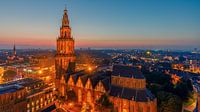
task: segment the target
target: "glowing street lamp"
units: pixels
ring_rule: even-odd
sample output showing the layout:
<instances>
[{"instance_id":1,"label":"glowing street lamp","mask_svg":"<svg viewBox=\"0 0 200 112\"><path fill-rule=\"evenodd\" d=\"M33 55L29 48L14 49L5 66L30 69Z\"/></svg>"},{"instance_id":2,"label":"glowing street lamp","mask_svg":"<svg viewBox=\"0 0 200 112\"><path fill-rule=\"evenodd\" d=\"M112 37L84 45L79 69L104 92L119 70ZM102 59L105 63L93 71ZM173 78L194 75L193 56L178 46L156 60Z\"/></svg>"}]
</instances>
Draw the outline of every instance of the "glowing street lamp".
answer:
<instances>
[{"instance_id":1,"label":"glowing street lamp","mask_svg":"<svg viewBox=\"0 0 200 112\"><path fill-rule=\"evenodd\" d=\"M42 74L42 71L40 70L37 72L40 74Z\"/></svg>"},{"instance_id":2,"label":"glowing street lamp","mask_svg":"<svg viewBox=\"0 0 200 112\"><path fill-rule=\"evenodd\" d=\"M87 69L90 71L92 71L92 68L90 67Z\"/></svg>"}]
</instances>

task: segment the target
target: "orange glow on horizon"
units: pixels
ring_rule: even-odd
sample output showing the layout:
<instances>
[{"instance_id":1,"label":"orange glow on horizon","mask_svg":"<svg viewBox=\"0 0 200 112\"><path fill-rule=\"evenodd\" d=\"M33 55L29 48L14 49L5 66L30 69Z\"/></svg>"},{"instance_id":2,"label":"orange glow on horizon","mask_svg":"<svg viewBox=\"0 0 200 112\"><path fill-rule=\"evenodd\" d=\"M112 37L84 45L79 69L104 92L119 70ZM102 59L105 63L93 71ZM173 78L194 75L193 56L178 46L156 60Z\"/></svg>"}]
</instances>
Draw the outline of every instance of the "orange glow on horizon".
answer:
<instances>
[{"instance_id":1,"label":"orange glow on horizon","mask_svg":"<svg viewBox=\"0 0 200 112\"><path fill-rule=\"evenodd\" d=\"M158 46L171 46L175 45L176 46L193 45L199 41L200 44L200 42L199 40L181 39L167 39L169 38L163 39L155 39L157 38L151 39L153 38L146 39L138 38L140 39L119 40L115 39L117 40L91 40L87 39L87 40L80 39L76 39L76 36L75 38L75 46L78 47L85 47L104 48L113 48L132 47L146 47L153 46L151 47ZM12 46L15 43L18 47L18 45L27 46L36 46L55 47L56 45L56 38L48 37L50 38L45 37L37 38L30 37L32 38L15 38L17 39L9 38L1 38L0 36L0 45L8 45ZM94 39L99 39L100 37L96 38Z\"/></svg>"}]
</instances>

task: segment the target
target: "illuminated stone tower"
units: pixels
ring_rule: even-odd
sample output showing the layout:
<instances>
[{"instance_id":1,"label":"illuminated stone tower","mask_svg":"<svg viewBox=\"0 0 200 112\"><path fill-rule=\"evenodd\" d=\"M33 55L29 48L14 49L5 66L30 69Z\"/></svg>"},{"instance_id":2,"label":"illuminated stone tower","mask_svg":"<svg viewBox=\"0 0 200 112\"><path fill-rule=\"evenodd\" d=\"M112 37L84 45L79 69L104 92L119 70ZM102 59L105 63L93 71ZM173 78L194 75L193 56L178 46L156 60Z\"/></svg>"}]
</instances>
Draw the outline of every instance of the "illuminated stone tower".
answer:
<instances>
[{"instance_id":1,"label":"illuminated stone tower","mask_svg":"<svg viewBox=\"0 0 200 112\"><path fill-rule=\"evenodd\" d=\"M65 76L67 72L74 72L75 70L75 55L74 44L74 40L71 35L71 29L69 25L69 21L67 11L65 8L64 13L62 20L62 26L60 28L60 34L58 38L57 39L57 49L55 63L56 70L56 74L55 78L56 86L59 92L63 95L65 95L65 90L66 86L65 81Z\"/></svg>"}]
</instances>

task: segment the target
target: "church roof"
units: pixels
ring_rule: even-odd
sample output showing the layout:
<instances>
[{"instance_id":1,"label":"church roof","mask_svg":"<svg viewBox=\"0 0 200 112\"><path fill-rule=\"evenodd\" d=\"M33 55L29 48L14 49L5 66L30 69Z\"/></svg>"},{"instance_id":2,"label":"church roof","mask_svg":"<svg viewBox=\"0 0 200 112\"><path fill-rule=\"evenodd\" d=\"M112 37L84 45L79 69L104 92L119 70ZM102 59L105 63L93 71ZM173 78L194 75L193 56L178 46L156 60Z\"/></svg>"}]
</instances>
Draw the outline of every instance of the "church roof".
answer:
<instances>
[{"instance_id":1,"label":"church roof","mask_svg":"<svg viewBox=\"0 0 200 112\"><path fill-rule=\"evenodd\" d=\"M144 79L144 76L143 76L141 71L138 69L134 67L130 66L118 65L114 65L113 68L112 76L115 76L126 77L140 79Z\"/></svg>"},{"instance_id":2,"label":"church roof","mask_svg":"<svg viewBox=\"0 0 200 112\"><path fill-rule=\"evenodd\" d=\"M140 102L144 102L151 101L155 99L154 95L152 94L151 93L148 89L140 89L128 88L119 86L111 85L110 93L109 94L114 97L118 97L124 99L136 101Z\"/></svg>"},{"instance_id":3,"label":"church roof","mask_svg":"<svg viewBox=\"0 0 200 112\"><path fill-rule=\"evenodd\" d=\"M104 79L103 78L102 82L106 91L110 90L111 80L112 79L108 77Z\"/></svg>"},{"instance_id":4,"label":"church roof","mask_svg":"<svg viewBox=\"0 0 200 112\"><path fill-rule=\"evenodd\" d=\"M74 82L74 84L76 84L78 80L79 76L84 87L85 85L86 84L88 79L92 80L91 81L92 86L93 90L99 82L102 81L103 84L106 90L109 90L110 86L109 88L110 84L110 80L111 80L109 76L108 76L104 73L103 72L101 73L88 74L83 70L78 72L77 72L70 74L71 73L66 74L66 81L68 81L70 76L71 76Z\"/></svg>"}]
</instances>

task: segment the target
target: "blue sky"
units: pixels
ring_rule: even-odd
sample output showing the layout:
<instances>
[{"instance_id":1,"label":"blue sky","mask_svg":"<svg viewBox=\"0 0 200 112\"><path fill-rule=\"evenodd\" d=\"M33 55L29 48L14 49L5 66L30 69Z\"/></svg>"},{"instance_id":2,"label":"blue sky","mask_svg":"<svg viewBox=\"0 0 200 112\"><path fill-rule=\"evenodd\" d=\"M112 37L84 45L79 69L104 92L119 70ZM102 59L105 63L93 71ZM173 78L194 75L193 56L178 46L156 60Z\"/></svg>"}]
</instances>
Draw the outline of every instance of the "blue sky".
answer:
<instances>
[{"instance_id":1,"label":"blue sky","mask_svg":"<svg viewBox=\"0 0 200 112\"><path fill-rule=\"evenodd\" d=\"M200 1L198 0L126 0L0 0L0 47L11 47L14 42L19 46L28 47L49 47L54 48L56 43L56 38L59 34L59 28L61 23L61 19L65 5L66 4L68 10L70 22L75 40L76 40L76 47L85 47L108 48L168 48L191 49L195 47L200 48Z\"/></svg>"}]
</instances>

